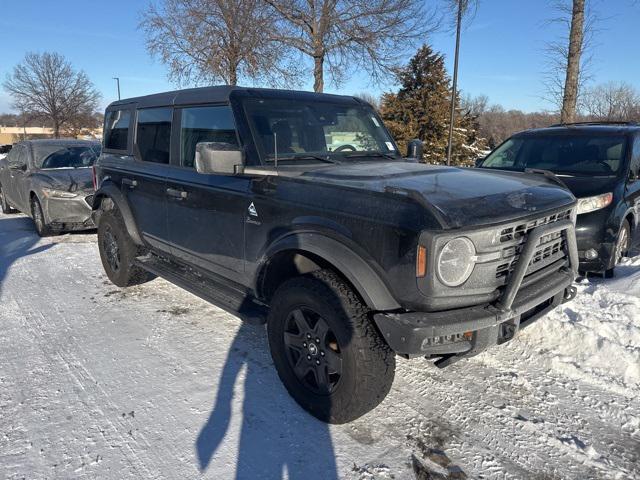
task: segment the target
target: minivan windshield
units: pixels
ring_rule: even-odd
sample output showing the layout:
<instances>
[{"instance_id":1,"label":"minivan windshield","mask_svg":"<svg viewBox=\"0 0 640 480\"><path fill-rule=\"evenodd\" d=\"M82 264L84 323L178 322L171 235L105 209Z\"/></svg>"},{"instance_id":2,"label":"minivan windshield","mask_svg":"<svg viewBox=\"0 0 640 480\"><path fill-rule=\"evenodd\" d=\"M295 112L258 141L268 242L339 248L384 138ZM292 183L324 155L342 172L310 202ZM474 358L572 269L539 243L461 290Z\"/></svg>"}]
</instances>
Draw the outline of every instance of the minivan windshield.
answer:
<instances>
[{"instance_id":1,"label":"minivan windshield","mask_svg":"<svg viewBox=\"0 0 640 480\"><path fill-rule=\"evenodd\" d=\"M384 126L371 107L360 104L324 101L308 101L277 99L248 99L245 103L245 111L261 157L264 163L299 163L340 161L350 158L394 158L399 157L395 144Z\"/></svg>"},{"instance_id":2,"label":"minivan windshield","mask_svg":"<svg viewBox=\"0 0 640 480\"><path fill-rule=\"evenodd\" d=\"M500 146L483 161L482 167L499 169L523 171L525 169L535 169L548 170L558 174L562 174L574 176L615 176L621 169L624 160L625 150L625 136L612 135L550 135L548 136L528 136L514 137L508 140Z\"/></svg>"},{"instance_id":3,"label":"minivan windshield","mask_svg":"<svg viewBox=\"0 0 640 480\"><path fill-rule=\"evenodd\" d=\"M92 166L100 154L100 144L93 145L74 145L70 146L58 145L38 145L33 147L35 168L42 169L77 168L88 167Z\"/></svg>"}]
</instances>

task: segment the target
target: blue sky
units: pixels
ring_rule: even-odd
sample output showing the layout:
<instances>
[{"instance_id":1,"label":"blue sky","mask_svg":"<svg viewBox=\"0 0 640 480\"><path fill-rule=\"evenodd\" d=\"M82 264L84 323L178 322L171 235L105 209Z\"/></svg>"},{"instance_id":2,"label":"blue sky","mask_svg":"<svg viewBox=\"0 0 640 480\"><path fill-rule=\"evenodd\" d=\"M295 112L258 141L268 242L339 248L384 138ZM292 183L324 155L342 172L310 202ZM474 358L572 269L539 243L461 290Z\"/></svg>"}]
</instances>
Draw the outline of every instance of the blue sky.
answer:
<instances>
[{"instance_id":1,"label":"blue sky","mask_svg":"<svg viewBox=\"0 0 640 480\"><path fill-rule=\"evenodd\" d=\"M167 80L165 66L150 57L146 51L142 32L138 30L139 13L148 0L120 0L98 1L76 0L3 0L0 21L0 80L4 78L28 51L56 51L67 57L77 68L85 70L102 94L104 106L117 97L114 76L120 76L123 98L167 90L176 87ZM549 8L551 0L480 0L480 6L472 23L463 30L460 66L460 89L472 95L486 94L492 103L528 111L552 108L541 98L544 92L544 43L561 35L558 26L545 24L545 20L553 15ZM603 18L593 51L593 82L625 81L640 89L640 57L633 46L640 19L640 4L631 0L590 0ZM375 94L392 89L394 85L370 86L366 75L353 71L347 83L338 88L331 86L326 91L349 94L365 91ZM448 69L452 69L454 39L452 31L441 31L428 38L433 47L447 56ZM0 112L11 111L10 98L0 88ZM310 79L302 88L311 89L312 84Z\"/></svg>"}]
</instances>

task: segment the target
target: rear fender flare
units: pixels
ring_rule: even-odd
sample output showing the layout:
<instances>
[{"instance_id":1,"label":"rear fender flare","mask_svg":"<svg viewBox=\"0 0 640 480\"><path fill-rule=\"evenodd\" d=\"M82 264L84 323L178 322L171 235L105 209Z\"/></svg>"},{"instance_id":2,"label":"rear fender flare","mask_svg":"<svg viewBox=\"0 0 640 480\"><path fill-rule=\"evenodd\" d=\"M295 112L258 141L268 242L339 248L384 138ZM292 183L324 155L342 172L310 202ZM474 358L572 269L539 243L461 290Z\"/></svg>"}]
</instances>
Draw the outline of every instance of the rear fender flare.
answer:
<instances>
[{"instance_id":1,"label":"rear fender flare","mask_svg":"<svg viewBox=\"0 0 640 480\"><path fill-rule=\"evenodd\" d=\"M96 191L92 208L94 222L98 225L102 202L106 199L110 199L119 211L123 219L129 235L133 242L141 246L144 244L139 232L134 218L125 196L112 182L107 182Z\"/></svg>"}]
</instances>

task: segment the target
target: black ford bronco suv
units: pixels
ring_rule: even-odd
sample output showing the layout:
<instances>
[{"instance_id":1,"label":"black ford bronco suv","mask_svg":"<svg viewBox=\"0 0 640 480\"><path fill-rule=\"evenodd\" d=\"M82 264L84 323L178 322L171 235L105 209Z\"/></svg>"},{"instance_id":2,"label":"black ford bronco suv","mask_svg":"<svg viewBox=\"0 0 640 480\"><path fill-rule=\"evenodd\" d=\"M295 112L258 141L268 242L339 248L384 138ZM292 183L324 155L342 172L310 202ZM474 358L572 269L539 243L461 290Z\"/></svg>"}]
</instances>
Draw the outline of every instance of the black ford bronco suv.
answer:
<instances>
[{"instance_id":1,"label":"black ford bronco suv","mask_svg":"<svg viewBox=\"0 0 640 480\"><path fill-rule=\"evenodd\" d=\"M375 110L358 98L312 93L231 87L206 87L116 101L106 109L103 151L95 166L96 191L93 212L102 263L110 280L120 287L141 283L158 275L249 321L266 323L271 354L281 380L299 404L321 420L334 423L349 422L377 406L389 391L394 375L396 354L405 357L425 356L441 367L512 339L518 330L576 294L572 284L578 264L575 236L575 197L552 179L539 175L426 165L402 156ZM413 141L410 149L416 157L422 145Z\"/></svg>"}]
</instances>

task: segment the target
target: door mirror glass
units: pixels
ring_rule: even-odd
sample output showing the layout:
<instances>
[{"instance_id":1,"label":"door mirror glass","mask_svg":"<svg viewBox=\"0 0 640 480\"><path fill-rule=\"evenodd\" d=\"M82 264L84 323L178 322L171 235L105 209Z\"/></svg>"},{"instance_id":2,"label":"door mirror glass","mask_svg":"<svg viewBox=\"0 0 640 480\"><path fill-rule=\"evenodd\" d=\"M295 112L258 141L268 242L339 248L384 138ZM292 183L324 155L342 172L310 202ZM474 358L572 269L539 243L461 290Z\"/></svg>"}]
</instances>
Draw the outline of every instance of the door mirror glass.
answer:
<instances>
[{"instance_id":1,"label":"door mirror glass","mask_svg":"<svg viewBox=\"0 0 640 480\"><path fill-rule=\"evenodd\" d=\"M241 170L243 163L243 152L236 146L228 143L216 142L200 142L196 144L195 162L196 172L203 174L213 174L232 175L237 173Z\"/></svg>"}]
</instances>

